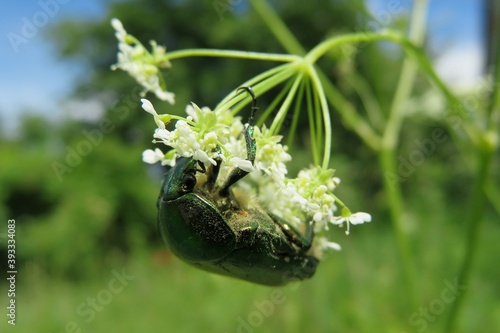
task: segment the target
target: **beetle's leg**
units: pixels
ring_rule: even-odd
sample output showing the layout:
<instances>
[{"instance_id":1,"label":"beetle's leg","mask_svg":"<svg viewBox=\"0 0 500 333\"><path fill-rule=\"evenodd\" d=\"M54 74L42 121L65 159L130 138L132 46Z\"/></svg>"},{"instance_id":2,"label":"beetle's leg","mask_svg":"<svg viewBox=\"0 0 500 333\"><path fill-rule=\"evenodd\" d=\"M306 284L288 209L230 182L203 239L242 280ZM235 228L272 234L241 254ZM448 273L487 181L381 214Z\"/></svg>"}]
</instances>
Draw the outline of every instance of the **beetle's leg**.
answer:
<instances>
[{"instance_id":1,"label":"beetle's leg","mask_svg":"<svg viewBox=\"0 0 500 333\"><path fill-rule=\"evenodd\" d=\"M256 98L253 90L249 87L244 86L237 89L244 89L248 91L252 98L252 104L251 113L248 121L245 127L245 132L244 132L246 144L247 154L247 159L253 164L255 159L256 153L256 143L253 138L254 128L254 118L255 114L258 109L256 102ZM231 172L226 181L219 192L221 196L226 197L229 193L229 188L239 180L246 176L249 172L243 170L239 168L237 168Z\"/></svg>"},{"instance_id":2,"label":"beetle's leg","mask_svg":"<svg viewBox=\"0 0 500 333\"><path fill-rule=\"evenodd\" d=\"M198 162L198 167L199 165L200 169L196 169L196 172L205 173L206 173L206 169L204 164L202 164L204 163L200 161L196 161Z\"/></svg>"},{"instance_id":3,"label":"beetle's leg","mask_svg":"<svg viewBox=\"0 0 500 333\"><path fill-rule=\"evenodd\" d=\"M208 175L208 179L206 184L208 189L211 190L212 190L217 179L222 161L222 159L217 158L219 159L215 159L216 163L216 165L211 166L210 171Z\"/></svg>"}]
</instances>

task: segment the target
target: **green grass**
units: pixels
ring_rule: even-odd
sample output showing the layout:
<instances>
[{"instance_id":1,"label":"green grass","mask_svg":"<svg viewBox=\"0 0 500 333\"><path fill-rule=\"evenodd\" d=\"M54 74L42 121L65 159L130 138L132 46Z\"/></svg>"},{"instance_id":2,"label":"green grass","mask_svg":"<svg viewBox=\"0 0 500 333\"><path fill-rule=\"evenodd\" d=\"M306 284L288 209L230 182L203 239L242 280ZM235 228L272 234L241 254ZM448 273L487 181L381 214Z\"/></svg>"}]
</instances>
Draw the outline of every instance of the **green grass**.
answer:
<instances>
[{"instance_id":1,"label":"green grass","mask_svg":"<svg viewBox=\"0 0 500 333\"><path fill-rule=\"evenodd\" d=\"M281 288L270 288L211 274L192 268L161 250L155 253L136 254L123 266L115 262L89 280L74 282L60 277L48 276L35 264L25 264L18 272L17 317L16 328L8 327L5 318L0 325L1 332L160 332L305 332L436 332L441 330L449 309L449 304L422 329L423 325L411 325L409 316L420 309L408 309L393 237L384 220L375 220L372 224L353 229L348 237L338 233L344 251L332 253L319 266L315 276L311 280ZM439 298L446 285L445 280L452 281L456 278L463 235L458 214L454 216L436 216L437 209L421 210L418 218L406 215L415 227L412 233L418 278L419 297L422 307L428 307ZM491 332L500 331L499 275L498 262L500 231L497 223L491 217L484 225L477 262L462 320L466 332ZM135 278L119 292L90 320L90 314L79 315L76 309L90 297L94 298L106 288L113 277L113 269L121 272L122 267ZM272 304L273 295L280 293L273 297L281 304ZM242 328L242 321L250 325Z\"/></svg>"}]
</instances>

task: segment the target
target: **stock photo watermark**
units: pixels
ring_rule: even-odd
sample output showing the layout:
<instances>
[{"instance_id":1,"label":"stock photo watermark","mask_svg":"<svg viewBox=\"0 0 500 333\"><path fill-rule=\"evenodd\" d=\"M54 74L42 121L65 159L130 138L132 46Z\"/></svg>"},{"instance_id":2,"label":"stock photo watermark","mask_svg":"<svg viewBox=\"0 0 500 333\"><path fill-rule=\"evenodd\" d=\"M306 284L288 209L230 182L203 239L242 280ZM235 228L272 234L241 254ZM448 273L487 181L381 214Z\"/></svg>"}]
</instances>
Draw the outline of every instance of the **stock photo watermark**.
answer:
<instances>
[{"instance_id":1,"label":"stock photo watermark","mask_svg":"<svg viewBox=\"0 0 500 333\"><path fill-rule=\"evenodd\" d=\"M405 5L409 5L409 1L391 0L386 2L386 6L382 9L376 10L373 14L374 19L372 19L367 22L362 26L357 26L354 28L354 32L363 34L380 31L386 26L387 26L392 22L394 18L402 14L405 7ZM362 49L370 44L370 42L361 42L354 45L346 45L345 51L349 52L349 47L353 46L358 49Z\"/></svg>"},{"instance_id":2,"label":"stock photo watermark","mask_svg":"<svg viewBox=\"0 0 500 333\"><path fill-rule=\"evenodd\" d=\"M91 154L97 146L99 146L103 141L105 135L113 132L116 127L115 122L124 120L130 114L130 110L133 109L138 108L138 101L140 97L141 88L135 87L130 94L114 103L116 105L121 102L122 105L113 108L113 116L119 118L114 120L110 118L106 117L99 121L97 128L91 130L83 129L81 133L83 137L76 145L66 145L65 150L66 154L63 160L54 160L51 165L54 172L58 180L62 183L63 177L66 173L70 173L82 163L83 158Z\"/></svg>"},{"instance_id":3,"label":"stock photo watermark","mask_svg":"<svg viewBox=\"0 0 500 333\"><path fill-rule=\"evenodd\" d=\"M16 219L9 219L7 222L7 271L8 291L7 289L8 306L6 307L7 311L6 315L8 324L12 325L16 325L16 280L17 276L16 257Z\"/></svg>"},{"instance_id":4,"label":"stock photo watermark","mask_svg":"<svg viewBox=\"0 0 500 333\"><path fill-rule=\"evenodd\" d=\"M261 301L255 300L253 303L255 310L251 311L246 318L241 317L243 316L238 316L237 319L238 324L236 332L241 333L250 333L254 331L254 329L259 327L263 324L265 319L270 317L274 312L276 306L284 303L287 299L282 288L276 288L271 290L268 298Z\"/></svg>"},{"instance_id":5,"label":"stock photo watermark","mask_svg":"<svg viewBox=\"0 0 500 333\"><path fill-rule=\"evenodd\" d=\"M59 13L61 5L67 4L71 0L41 0L37 2L40 9L32 14L31 16L24 16L20 19L21 23L19 30L15 32L12 31L7 34L7 38L11 46L15 53L20 52L20 46L26 44L38 34L39 30L47 25L51 19Z\"/></svg>"},{"instance_id":6,"label":"stock photo watermark","mask_svg":"<svg viewBox=\"0 0 500 333\"><path fill-rule=\"evenodd\" d=\"M397 174L387 172L383 175L389 182L393 190L396 183L402 183L412 175L430 156L436 152L437 146L447 141L449 137L443 128L434 128L431 133L430 137L421 140L417 139L414 142L416 148L406 155L398 155L398 161ZM487 79L483 79L474 90L472 95L464 98L460 103L453 105L445 111L440 119L452 128L458 129L475 111L480 109L480 101L488 96L493 91L495 84Z\"/></svg>"},{"instance_id":7,"label":"stock photo watermark","mask_svg":"<svg viewBox=\"0 0 500 333\"><path fill-rule=\"evenodd\" d=\"M300 287L301 281L304 277L308 277L315 268L307 264L300 268L295 267L282 275L283 282L288 285L281 287L272 288L268 295L268 297L262 300L254 300L252 310L245 316L238 316L236 319L237 324L236 331L238 333L253 333L255 329L264 324L265 320L274 314L279 305L281 305L285 303L287 299L284 289L291 291L295 291ZM329 253L325 253L323 259L324 260L331 254Z\"/></svg>"},{"instance_id":8,"label":"stock photo watermark","mask_svg":"<svg viewBox=\"0 0 500 333\"><path fill-rule=\"evenodd\" d=\"M397 182L402 183L414 173L418 167L419 167L435 152L438 145L446 142L449 137L442 128L433 128L430 138L426 138L421 140L417 139L414 142L416 148L411 151L407 156L399 155L398 160L399 165L397 169L398 173L396 174L387 171L384 175L391 185L392 190Z\"/></svg>"},{"instance_id":9,"label":"stock photo watermark","mask_svg":"<svg viewBox=\"0 0 500 333\"><path fill-rule=\"evenodd\" d=\"M107 287L100 290L96 293L94 297L87 297L86 300L77 305L76 310L76 314L87 324L93 321L97 317L97 313L102 312L113 300L115 296L123 291L129 284L129 282L135 280L135 276L127 273L124 267L121 272L114 270L111 272L113 276L108 282ZM57 333L81 333L82 330L79 324L75 321L68 321L65 325L63 331Z\"/></svg>"},{"instance_id":10,"label":"stock photo watermark","mask_svg":"<svg viewBox=\"0 0 500 333\"><path fill-rule=\"evenodd\" d=\"M445 287L441 291L438 297L431 300L425 307L421 307L410 315L408 319L411 326L415 327L419 333L425 331L428 327L430 323L432 323L443 313L447 306L454 302L457 298L467 287L458 284L458 279L456 278L451 282L445 279L444 283Z\"/></svg>"}]
</instances>

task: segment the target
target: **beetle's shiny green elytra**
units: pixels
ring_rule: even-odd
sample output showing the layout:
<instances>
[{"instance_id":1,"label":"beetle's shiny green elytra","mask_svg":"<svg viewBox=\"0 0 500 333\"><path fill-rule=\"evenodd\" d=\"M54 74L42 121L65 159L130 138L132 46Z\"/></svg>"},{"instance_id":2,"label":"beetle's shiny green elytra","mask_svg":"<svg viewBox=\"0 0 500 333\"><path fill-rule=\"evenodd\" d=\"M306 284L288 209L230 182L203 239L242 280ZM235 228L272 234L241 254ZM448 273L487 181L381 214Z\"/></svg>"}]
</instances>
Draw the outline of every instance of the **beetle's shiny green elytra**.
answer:
<instances>
[{"instance_id":1,"label":"beetle's shiny green elytra","mask_svg":"<svg viewBox=\"0 0 500 333\"><path fill-rule=\"evenodd\" d=\"M290 225L263 210L259 204L253 201L240 191L230 187L249 173L237 168L223 182L217 181L221 161L217 161L217 166L207 170L198 162L190 158L178 158L174 167L166 173L157 203L159 211L158 215L159 229L162 237L172 252L182 260L201 269L265 285L281 285L294 281L310 278L316 270L318 259L308 253L313 237L313 229L312 222L305 223L306 230L303 235ZM255 97L250 87L244 87L253 97L252 113L245 130L248 159L253 163L255 156L255 142L252 137L253 129L253 116L256 110ZM197 172L207 173L206 181L197 180Z\"/></svg>"}]
</instances>

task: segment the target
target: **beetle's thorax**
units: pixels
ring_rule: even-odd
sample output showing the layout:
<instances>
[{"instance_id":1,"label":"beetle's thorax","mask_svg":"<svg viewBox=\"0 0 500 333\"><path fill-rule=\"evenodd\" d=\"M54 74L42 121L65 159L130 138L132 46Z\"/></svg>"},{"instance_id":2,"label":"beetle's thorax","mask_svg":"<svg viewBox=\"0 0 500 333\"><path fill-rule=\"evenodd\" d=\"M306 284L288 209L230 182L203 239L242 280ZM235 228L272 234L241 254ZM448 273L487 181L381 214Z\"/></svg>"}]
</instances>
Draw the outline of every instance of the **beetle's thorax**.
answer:
<instances>
[{"instance_id":1,"label":"beetle's thorax","mask_svg":"<svg viewBox=\"0 0 500 333\"><path fill-rule=\"evenodd\" d=\"M194 187L196 184L196 162L191 158L179 158L175 166L170 171L166 173L160 194L160 199L164 201L170 201L178 198L187 193L192 192Z\"/></svg>"}]
</instances>

